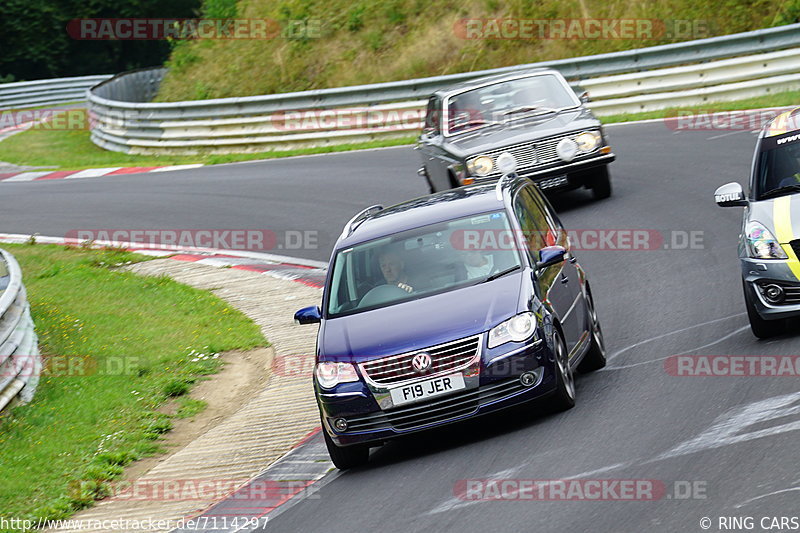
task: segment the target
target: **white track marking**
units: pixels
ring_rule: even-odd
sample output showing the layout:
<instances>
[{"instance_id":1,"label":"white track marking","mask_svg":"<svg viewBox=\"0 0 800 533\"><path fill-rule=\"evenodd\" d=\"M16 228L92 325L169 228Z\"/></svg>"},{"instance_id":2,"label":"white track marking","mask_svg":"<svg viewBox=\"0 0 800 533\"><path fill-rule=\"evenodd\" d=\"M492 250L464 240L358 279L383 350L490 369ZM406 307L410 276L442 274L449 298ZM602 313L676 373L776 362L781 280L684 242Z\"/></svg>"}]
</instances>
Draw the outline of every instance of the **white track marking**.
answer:
<instances>
[{"instance_id":1,"label":"white track marking","mask_svg":"<svg viewBox=\"0 0 800 533\"><path fill-rule=\"evenodd\" d=\"M737 407L716 418L709 428L694 438L683 442L647 462L653 462L686 455L787 432L800 430L800 419L767 428L749 431L747 429L771 420L778 420L785 417L800 415L800 392L788 394L769 398Z\"/></svg>"},{"instance_id":2,"label":"white track marking","mask_svg":"<svg viewBox=\"0 0 800 533\"><path fill-rule=\"evenodd\" d=\"M694 351L700 350L724 341L744 331L749 329L749 326L744 326L718 339L707 344L684 351L677 354L673 354L655 359L619 366L607 367L599 370L602 371L606 371L626 369L665 360L674 355L684 355L689 354Z\"/></svg>"},{"instance_id":3,"label":"white track marking","mask_svg":"<svg viewBox=\"0 0 800 533\"><path fill-rule=\"evenodd\" d=\"M110 167L106 168L90 169L83 170L74 174L65 177L64 179L75 179L97 177L103 176L117 170L121 169L123 167Z\"/></svg>"},{"instance_id":4,"label":"white track marking","mask_svg":"<svg viewBox=\"0 0 800 533\"><path fill-rule=\"evenodd\" d=\"M609 361L632 349L651 342L700 327L720 322L745 315L747 313L740 313L730 316L712 320L676 330L643 340L626 347L610 355L607 359Z\"/></svg>"}]
</instances>

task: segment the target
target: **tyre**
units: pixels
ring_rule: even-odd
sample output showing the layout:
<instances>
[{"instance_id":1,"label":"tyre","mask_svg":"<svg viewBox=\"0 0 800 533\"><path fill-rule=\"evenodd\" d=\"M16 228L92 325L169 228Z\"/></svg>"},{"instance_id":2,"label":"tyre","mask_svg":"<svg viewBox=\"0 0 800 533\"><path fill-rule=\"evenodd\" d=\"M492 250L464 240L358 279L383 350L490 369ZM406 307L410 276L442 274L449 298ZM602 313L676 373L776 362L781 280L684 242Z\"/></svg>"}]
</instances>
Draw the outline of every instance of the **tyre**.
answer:
<instances>
[{"instance_id":1,"label":"tyre","mask_svg":"<svg viewBox=\"0 0 800 533\"><path fill-rule=\"evenodd\" d=\"M425 181L428 188L429 193L432 194L436 192L436 191L429 177L427 170L427 168L423 167L424 176L423 174L423 176Z\"/></svg>"},{"instance_id":2,"label":"tyre","mask_svg":"<svg viewBox=\"0 0 800 533\"><path fill-rule=\"evenodd\" d=\"M611 196L612 190L610 175L607 164L598 169L590 181L590 187L592 191L593 199L598 200L605 199Z\"/></svg>"},{"instance_id":3,"label":"tyre","mask_svg":"<svg viewBox=\"0 0 800 533\"><path fill-rule=\"evenodd\" d=\"M448 171L448 176L451 189L455 189L459 187L460 185L456 179L454 174L452 172Z\"/></svg>"},{"instance_id":4,"label":"tyre","mask_svg":"<svg viewBox=\"0 0 800 533\"><path fill-rule=\"evenodd\" d=\"M785 331L785 320L781 319L777 320L764 320L759 314L754 305L752 292L743 279L743 288L747 313L752 333L758 338L765 339L779 335Z\"/></svg>"},{"instance_id":5,"label":"tyre","mask_svg":"<svg viewBox=\"0 0 800 533\"><path fill-rule=\"evenodd\" d=\"M555 353L556 385L556 389L549 402L549 407L554 411L558 412L567 410L575 406L575 391L574 376L569 364L566 347L559 331L556 329L553 335L553 345Z\"/></svg>"},{"instance_id":6,"label":"tyre","mask_svg":"<svg viewBox=\"0 0 800 533\"><path fill-rule=\"evenodd\" d=\"M345 447L340 447L335 444L323 426L322 432L324 436L326 446L333 464L340 470L345 470L364 465L368 462L369 452L369 448L362 445L356 445Z\"/></svg>"},{"instance_id":7,"label":"tyre","mask_svg":"<svg viewBox=\"0 0 800 533\"><path fill-rule=\"evenodd\" d=\"M596 311L591 292L587 286L587 310L591 324L592 338L590 348L577 368L579 372L584 373L594 371L599 369L605 367L607 362L603 334Z\"/></svg>"}]
</instances>

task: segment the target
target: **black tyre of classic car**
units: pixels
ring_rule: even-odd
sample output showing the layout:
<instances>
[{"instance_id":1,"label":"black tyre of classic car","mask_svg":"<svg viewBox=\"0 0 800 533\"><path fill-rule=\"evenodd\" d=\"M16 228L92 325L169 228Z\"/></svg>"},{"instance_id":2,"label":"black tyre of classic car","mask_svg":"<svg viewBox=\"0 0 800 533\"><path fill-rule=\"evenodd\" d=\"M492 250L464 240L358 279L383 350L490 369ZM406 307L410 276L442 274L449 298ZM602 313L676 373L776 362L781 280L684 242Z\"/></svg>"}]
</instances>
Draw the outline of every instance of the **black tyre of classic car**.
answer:
<instances>
[{"instance_id":1,"label":"black tyre of classic car","mask_svg":"<svg viewBox=\"0 0 800 533\"><path fill-rule=\"evenodd\" d=\"M605 199L610 197L612 193L612 188L610 174L607 165L597 169L590 186L594 199L597 200Z\"/></svg>"}]
</instances>

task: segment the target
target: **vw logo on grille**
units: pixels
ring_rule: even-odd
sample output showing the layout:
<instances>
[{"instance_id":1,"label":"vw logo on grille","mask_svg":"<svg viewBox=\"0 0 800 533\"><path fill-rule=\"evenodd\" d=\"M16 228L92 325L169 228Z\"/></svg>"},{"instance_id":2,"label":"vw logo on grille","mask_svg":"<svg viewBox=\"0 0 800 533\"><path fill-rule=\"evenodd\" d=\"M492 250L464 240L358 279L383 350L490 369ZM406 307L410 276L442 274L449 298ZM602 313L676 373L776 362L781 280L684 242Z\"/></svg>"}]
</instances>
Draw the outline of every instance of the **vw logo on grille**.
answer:
<instances>
[{"instance_id":1,"label":"vw logo on grille","mask_svg":"<svg viewBox=\"0 0 800 533\"><path fill-rule=\"evenodd\" d=\"M412 360L412 366L418 373L422 373L430 368L432 363L431 356L427 353L423 352L415 355Z\"/></svg>"}]
</instances>

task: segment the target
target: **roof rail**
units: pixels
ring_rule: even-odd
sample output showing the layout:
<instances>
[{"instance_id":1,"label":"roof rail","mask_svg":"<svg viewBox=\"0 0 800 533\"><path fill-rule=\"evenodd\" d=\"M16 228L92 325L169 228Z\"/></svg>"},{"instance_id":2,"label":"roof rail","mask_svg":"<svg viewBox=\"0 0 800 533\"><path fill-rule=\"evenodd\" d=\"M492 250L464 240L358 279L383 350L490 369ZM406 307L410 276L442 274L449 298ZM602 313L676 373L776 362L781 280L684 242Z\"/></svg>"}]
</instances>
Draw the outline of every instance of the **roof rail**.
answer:
<instances>
[{"instance_id":1,"label":"roof rail","mask_svg":"<svg viewBox=\"0 0 800 533\"><path fill-rule=\"evenodd\" d=\"M372 213L383 209L383 205L377 204L363 210L354 216L345 226L340 238L348 237L358 226L362 222Z\"/></svg>"}]
</instances>

